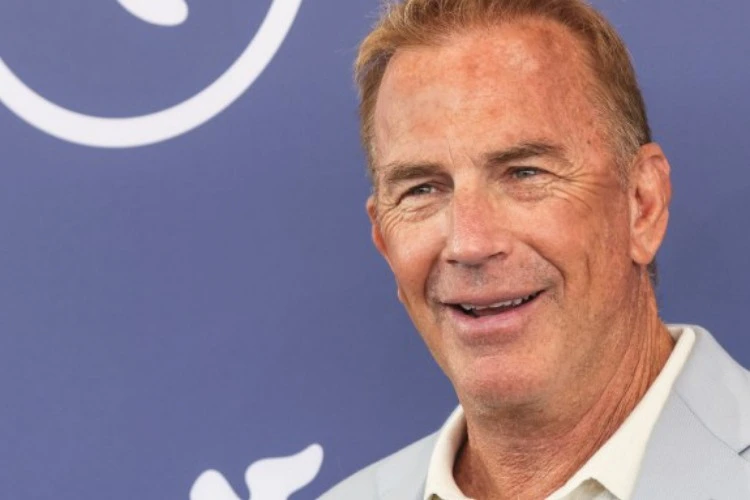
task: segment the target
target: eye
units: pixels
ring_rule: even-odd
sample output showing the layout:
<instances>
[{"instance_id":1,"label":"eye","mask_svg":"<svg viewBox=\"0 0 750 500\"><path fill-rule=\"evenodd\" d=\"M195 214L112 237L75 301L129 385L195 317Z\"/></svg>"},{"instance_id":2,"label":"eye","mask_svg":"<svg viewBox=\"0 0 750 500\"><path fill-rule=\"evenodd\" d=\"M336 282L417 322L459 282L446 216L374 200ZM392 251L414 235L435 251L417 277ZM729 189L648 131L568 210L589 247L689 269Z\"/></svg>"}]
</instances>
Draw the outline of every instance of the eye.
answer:
<instances>
[{"instance_id":1,"label":"eye","mask_svg":"<svg viewBox=\"0 0 750 500\"><path fill-rule=\"evenodd\" d=\"M536 177L544 173L544 170L534 167L518 167L510 169L509 174L515 179L521 180Z\"/></svg>"},{"instance_id":2,"label":"eye","mask_svg":"<svg viewBox=\"0 0 750 500\"><path fill-rule=\"evenodd\" d=\"M403 197L416 196L431 194L435 192L435 187L429 184L420 184L409 189L404 193Z\"/></svg>"}]
</instances>

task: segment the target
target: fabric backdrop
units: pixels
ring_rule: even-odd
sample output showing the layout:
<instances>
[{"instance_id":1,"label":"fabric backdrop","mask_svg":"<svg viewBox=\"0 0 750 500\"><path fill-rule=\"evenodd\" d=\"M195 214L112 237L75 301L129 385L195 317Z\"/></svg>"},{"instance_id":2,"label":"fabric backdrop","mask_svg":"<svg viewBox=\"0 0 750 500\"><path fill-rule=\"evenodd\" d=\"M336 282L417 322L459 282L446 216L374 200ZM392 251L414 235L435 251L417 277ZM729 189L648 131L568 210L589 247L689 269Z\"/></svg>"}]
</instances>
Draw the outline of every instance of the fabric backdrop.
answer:
<instances>
[{"instance_id":1,"label":"fabric backdrop","mask_svg":"<svg viewBox=\"0 0 750 500\"><path fill-rule=\"evenodd\" d=\"M0 277L0 497L18 499L189 499L249 498L245 475L248 466L269 457L297 457L258 463L248 476L256 500L272 500L304 485L291 499L313 498L360 467L438 428L456 401L448 382L436 367L397 301L392 276L371 245L364 203L369 190L358 140L355 91L350 72L357 44L377 16L378 0L131 0L43 2L0 1ZM618 27L630 47L648 103L652 125L673 166L674 199L668 237L660 256L662 283L658 295L666 321L704 324L741 363L750 365L750 333L745 325L750 277L750 139L750 38L747 34L750 6L746 0L601 0L596 3Z\"/></svg>"}]
</instances>

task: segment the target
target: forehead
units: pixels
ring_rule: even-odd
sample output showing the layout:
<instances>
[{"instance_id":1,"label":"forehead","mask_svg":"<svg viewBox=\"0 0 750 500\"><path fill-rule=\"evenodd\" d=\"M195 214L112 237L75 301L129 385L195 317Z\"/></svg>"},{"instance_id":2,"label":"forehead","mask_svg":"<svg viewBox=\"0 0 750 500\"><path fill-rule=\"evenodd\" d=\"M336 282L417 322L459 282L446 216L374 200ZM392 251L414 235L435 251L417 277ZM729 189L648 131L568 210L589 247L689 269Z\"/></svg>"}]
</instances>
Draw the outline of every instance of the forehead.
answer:
<instances>
[{"instance_id":1,"label":"forehead","mask_svg":"<svg viewBox=\"0 0 750 500\"><path fill-rule=\"evenodd\" d=\"M374 149L376 164L389 163L390 156L413 151L417 146L433 151L448 140L469 147L482 147L487 140L494 141L493 147L504 146L496 143L538 139L542 136L562 136L556 139L574 139L570 131L591 131L596 117L587 92L594 80L586 61L586 52L579 40L564 27L552 21L532 19L510 23L499 27L477 29L454 35L440 45L400 48L390 62L383 78L374 111Z\"/></svg>"}]
</instances>

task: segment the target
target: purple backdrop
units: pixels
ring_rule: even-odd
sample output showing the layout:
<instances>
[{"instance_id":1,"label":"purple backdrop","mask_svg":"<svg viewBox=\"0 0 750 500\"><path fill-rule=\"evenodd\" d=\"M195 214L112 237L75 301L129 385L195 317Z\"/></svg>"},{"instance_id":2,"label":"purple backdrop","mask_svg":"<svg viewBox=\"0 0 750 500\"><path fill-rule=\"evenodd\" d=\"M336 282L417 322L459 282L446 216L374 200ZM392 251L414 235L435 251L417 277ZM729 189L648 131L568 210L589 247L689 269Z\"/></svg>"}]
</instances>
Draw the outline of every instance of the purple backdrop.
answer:
<instances>
[{"instance_id":1,"label":"purple backdrop","mask_svg":"<svg viewBox=\"0 0 750 500\"><path fill-rule=\"evenodd\" d=\"M0 171L0 328L0 482L3 498L187 499L193 483L205 469L220 470L241 498L249 497L242 475L250 464L263 458L290 455L318 442L326 454L316 479L292 498L313 498L360 467L437 428L455 403L450 385L435 366L398 303L390 273L370 244L368 222L363 208L368 189L357 135L356 96L349 72L357 44L375 18L377 0L304 0L279 50L246 92L216 118L171 140L134 148L95 148L52 137L10 111L16 104L7 79L0 76L0 128L3 159ZM740 362L750 365L750 337L743 324L750 277L750 168L750 98L750 41L746 29L750 6L746 0L625 0L596 2L621 31L635 58L656 136L671 157L675 195L668 238L661 254L662 285L659 293L665 320L706 325ZM188 0L189 16L182 25L157 26L129 13L116 1L0 2L0 58L22 82L53 103L80 114L122 117L151 113L179 104L207 87L239 57L270 11L286 0Z\"/></svg>"}]
</instances>

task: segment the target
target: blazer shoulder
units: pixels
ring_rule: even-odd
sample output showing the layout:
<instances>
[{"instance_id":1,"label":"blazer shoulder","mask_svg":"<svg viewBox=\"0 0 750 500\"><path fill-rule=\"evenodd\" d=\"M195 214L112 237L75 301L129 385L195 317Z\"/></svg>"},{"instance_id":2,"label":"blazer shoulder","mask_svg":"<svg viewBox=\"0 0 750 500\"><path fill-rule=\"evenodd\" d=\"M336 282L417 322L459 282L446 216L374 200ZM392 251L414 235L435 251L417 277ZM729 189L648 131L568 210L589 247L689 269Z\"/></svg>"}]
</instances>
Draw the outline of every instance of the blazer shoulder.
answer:
<instances>
[{"instance_id":1,"label":"blazer shoulder","mask_svg":"<svg viewBox=\"0 0 750 500\"><path fill-rule=\"evenodd\" d=\"M690 326L696 334L696 340L692 351L673 389L691 410L713 434L736 452L743 452L750 444L750 372L739 364L725 351L708 331L698 326Z\"/></svg>"},{"instance_id":2,"label":"blazer shoulder","mask_svg":"<svg viewBox=\"0 0 750 500\"><path fill-rule=\"evenodd\" d=\"M395 490L399 491L399 495L393 498L405 499L411 496L416 500L419 493L419 488L423 488L429 462L437 437L437 432L413 443L383 459L370 465L344 480L322 495L318 500L378 500L391 493Z\"/></svg>"}]
</instances>

